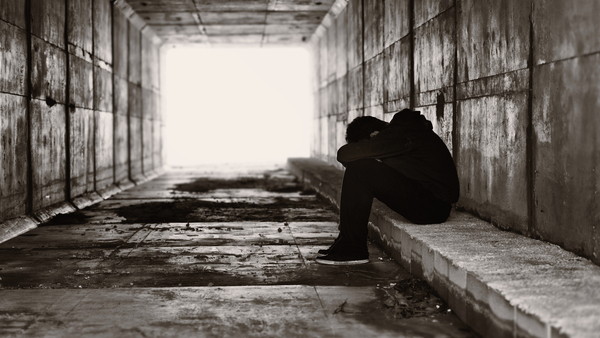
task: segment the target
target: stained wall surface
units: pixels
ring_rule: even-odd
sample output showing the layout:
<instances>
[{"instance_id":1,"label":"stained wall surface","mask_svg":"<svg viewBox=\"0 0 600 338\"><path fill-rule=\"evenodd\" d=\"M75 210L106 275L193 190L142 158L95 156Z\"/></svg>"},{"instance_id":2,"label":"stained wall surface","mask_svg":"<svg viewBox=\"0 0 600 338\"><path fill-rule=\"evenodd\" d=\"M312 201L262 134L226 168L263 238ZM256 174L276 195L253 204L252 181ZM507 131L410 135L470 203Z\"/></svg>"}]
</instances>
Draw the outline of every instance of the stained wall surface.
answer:
<instances>
[{"instance_id":1,"label":"stained wall surface","mask_svg":"<svg viewBox=\"0 0 600 338\"><path fill-rule=\"evenodd\" d=\"M474 213L501 228L549 241L600 263L600 210L599 189L600 119L597 113L600 109L600 52L599 27L600 3L593 0L582 0L574 2L533 0L433 0L421 1L399 0L349 0L344 10L329 22L324 22L311 41L314 66L313 85L315 104L312 156L342 168L335 160L337 150L343 143L346 125L356 116L369 115L390 121L394 113L404 108L419 110L429 119L454 156L461 184L461 196L456 206Z\"/></svg>"},{"instance_id":2,"label":"stained wall surface","mask_svg":"<svg viewBox=\"0 0 600 338\"><path fill-rule=\"evenodd\" d=\"M0 223L13 218L38 212L89 194L103 193L118 184L125 184L136 177L147 175L162 166L162 154L154 151L162 151L160 128L154 124L160 124L159 47L156 36L142 33L138 27L109 0L3 0L0 4L0 125L1 132L0 155ZM145 77L150 93L142 97ZM137 56L129 52L136 48ZM148 121L142 124L144 115Z\"/></svg>"}]
</instances>

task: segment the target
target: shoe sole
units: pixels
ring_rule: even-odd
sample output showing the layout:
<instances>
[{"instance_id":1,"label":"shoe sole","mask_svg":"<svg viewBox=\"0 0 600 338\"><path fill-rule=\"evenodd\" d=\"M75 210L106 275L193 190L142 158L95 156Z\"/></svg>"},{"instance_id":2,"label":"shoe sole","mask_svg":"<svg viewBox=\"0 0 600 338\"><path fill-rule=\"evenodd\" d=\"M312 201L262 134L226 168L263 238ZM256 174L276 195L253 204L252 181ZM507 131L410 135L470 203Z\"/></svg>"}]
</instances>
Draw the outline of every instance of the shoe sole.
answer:
<instances>
[{"instance_id":1,"label":"shoe sole","mask_svg":"<svg viewBox=\"0 0 600 338\"><path fill-rule=\"evenodd\" d=\"M317 258L315 260L316 263L327 265L337 265L342 266L353 265L357 265L369 263L369 259L352 260L346 261L338 261L328 260Z\"/></svg>"}]
</instances>

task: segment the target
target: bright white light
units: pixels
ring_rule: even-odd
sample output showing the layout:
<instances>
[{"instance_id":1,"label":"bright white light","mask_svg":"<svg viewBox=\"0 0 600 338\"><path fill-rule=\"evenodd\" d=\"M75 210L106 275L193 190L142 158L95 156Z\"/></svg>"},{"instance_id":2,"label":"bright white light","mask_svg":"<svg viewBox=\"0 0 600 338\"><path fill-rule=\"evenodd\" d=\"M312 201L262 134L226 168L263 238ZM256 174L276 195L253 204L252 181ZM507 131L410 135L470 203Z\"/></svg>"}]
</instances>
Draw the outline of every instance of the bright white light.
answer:
<instances>
[{"instance_id":1,"label":"bright white light","mask_svg":"<svg viewBox=\"0 0 600 338\"><path fill-rule=\"evenodd\" d=\"M167 50L166 54L164 88L166 130L165 140L167 163L171 165L195 165L207 163L262 162L284 162L287 157L309 157L311 112L312 107L309 83L309 53L303 48L217 48L181 47Z\"/></svg>"}]
</instances>

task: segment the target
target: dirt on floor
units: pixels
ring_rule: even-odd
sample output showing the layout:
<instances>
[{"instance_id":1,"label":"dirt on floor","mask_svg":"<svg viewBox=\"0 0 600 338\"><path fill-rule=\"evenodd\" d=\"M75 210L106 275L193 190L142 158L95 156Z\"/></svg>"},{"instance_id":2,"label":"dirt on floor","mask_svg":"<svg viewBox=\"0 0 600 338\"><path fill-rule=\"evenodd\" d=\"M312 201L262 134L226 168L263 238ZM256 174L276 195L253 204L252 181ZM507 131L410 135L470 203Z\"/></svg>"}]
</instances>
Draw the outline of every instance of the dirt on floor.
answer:
<instances>
[{"instance_id":1,"label":"dirt on floor","mask_svg":"<svg viewBox=\"0 0 600 338\"><path fill-rule=\"evenodd\" d=\"M177 199L172 202L153 202L123 207L117 210L118 215L125 218L127 223L171 222L228 222L251 221L283 222L298 221L337 221L337 211L321 197L293 199L288 197L276 196L271 203L232 202L208 201L191 198ZM265 172L262 176L238 177L234 179L223 179L207 177L200 177L189 183L177 184L172 190L191 193L204 193L220 189L258 189L270 192L281 193L300 192L300 196L314 194L314 191L304 189L303 185L299 183L296 178L282 171Z\"/></svg>"},{"instance_id":2,"label":"dirt on floor","mask_svg":"<svg viewBox=\"0 0 600 338\"><path fill-rule=\"evenodd\" d=\"M285 193L294 192L300 192L301 195L307 195L316 193L311 189L307 189L299 182L297 178L287 173L282 169L264 172L262 175L246 176L242 176L232 179L228 179L209 177L201 177L197 178L192 182L177 184L173 190L184 192L199 193L203 193L219 189L260 189L271 192Z\"/></svg>"},{"instance_id":3,"label":"dirt on floor","mask_svg":"<svg viewBox=\"0 0 600 338\"><path fill-rule=\"evenodd\" d=\"M436 296L435 291L425 282L412 276L395 283L391 283L389 288L382 288L381 299L386 308L391 316L395 318L407 318L427 316L435 314L444 314L448 312L448 307L440 298Z\"/></svg>"},{"instance_id":4,"label":"dirt on floor","mask_svg":"<svg viewBox=\"0 0 600 338\"><path fill-rule=\"evenodd\" d=\"M271 192L285 193L292 192L301 192L302 195L314 194L314 191L309 189L305 190L302 184L287 179L268 177L258 178L260 177L242 177L235 179L225 179L203 178L198 178L192 182L187 183L177 184L173 190L185 192L202 193L220 189L260 189Z\"/></svg>"},{"instance_id":5,"label":"dirt on floor","mask_svg":"<svg viewBox=\"0 0 600 338\"><path fill-rule=\"evenodd\" d=\"M324 201L319 198L304 200L292 200L282 197L276 197L274 202L257 204L245 202L225 202L205 201L194 199L179 199L172 202L153 202L122 207L116 211L119 216L126 218L125 223L157 223L180 222L229 222L252 221L279 222L306 221L337 221L337 216L334 208L324 205Z\"/></svg>"},{"instance_id":6,"label":"dirt on floor","mask_svg":"<svg viewBox=\"0 0 600 338\"><path fill-rule=\"evenodd\" d=\"M157 223L180 222L229 222L252 221L281 222L306 221L338 221L337 209L311 189L306 189L299 183L295 177L275 171L266 173L261 177L240 177L232 179L201 177L187 183L178 184L171 190L192 193L204 193L216 190L239 189L257 189L275 193L290 193L297 192L305 198L293 198L286 196L274 196L271 203L263 203L220 201L203 200L189 197L176 198L168 202L149 202L135 205L123 206L115 211L118 216L126 219L121 223ZM78 211L68 214L58 215L43 225L76 224L85 224L89 220L86 214L98 210L98 206L92 206L83 211ZM314 194L314 198L307 197Z\"/></svg>"},{"instance_id":7,"label":"dirt on floor","mask_svg":"<svg viewBox=\"0 0 600 338\"><path fill-rule=\"evenodd\" d=\"M154 202L125 206L114 210L117 215L125 219L120 223L163 223L186 222L238 222L243 221L286 222L309 221L319 222L326 221L336 222L338 218L336 209L319 196L313 199L304 199L294 200L282 197L275 197L271 203L228 202L207 201L190 198L181 198L168 202ZM88 214L97 211L97 207L92 206L83 211L78 211L68 214L58 215L42 226L56 225L81 224L88 223L89 219Z\"/></svg>"}]
</instances>

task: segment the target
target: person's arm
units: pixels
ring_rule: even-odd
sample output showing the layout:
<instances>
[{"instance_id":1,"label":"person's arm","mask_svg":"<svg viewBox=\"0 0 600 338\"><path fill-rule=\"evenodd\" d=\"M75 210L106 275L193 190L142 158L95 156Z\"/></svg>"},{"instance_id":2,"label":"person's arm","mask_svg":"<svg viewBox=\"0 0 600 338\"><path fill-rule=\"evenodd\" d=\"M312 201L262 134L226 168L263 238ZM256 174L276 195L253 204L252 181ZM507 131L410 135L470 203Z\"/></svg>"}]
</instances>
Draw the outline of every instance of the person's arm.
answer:
<instances>
[{"instance_id":1,"label":"person's arm","mask_svg":"<svg viewBox=\"0 0 600 338\"><path fill-rule=\"evenodd\" d=\"M391 140L382 135L377 135L379 136L353 143L349 143L339 148L337 155L337 159L342 165L346 166L347 163L361 159L380 159L399 155L407 151L410 147L410 140L406 139L401 140L395 139Z\"/></svg>"}]
</instances>

